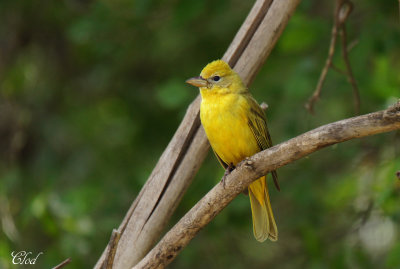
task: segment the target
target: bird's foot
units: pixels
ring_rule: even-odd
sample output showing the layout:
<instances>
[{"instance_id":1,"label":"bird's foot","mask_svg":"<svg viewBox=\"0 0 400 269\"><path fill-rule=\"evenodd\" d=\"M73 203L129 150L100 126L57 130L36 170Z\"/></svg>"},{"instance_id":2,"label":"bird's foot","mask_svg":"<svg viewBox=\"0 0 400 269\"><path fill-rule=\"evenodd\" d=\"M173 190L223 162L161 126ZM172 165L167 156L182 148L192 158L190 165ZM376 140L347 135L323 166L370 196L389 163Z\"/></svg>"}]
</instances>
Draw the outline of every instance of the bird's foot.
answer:
<instances>
[{"instance_id":1,"label":"bird's foot","mask_svg":"<svg viewBox=\"0 0 400 269\"><path fill-rule=\"evenodd\" d=\"M253 166L254 164L254 163L251 159L250 161L250 157L247 157L243 159L238 165L238 166L242 166L242 165L247 169L251 170L255 168Z\"/></svg>"},{"instance_id":2,"label":"bird's foot","mask_svg":"<svg viewBox=\"0 0 400 269\"><path fill-rule=\"evenodd\" d=\"M221 180L222 185L223 183L223 188L225 188L225 182L226 178L235 168L236 167L232 164L234 163L230 163L226 169L224 174Z\"/></svg>"}]
</instances>

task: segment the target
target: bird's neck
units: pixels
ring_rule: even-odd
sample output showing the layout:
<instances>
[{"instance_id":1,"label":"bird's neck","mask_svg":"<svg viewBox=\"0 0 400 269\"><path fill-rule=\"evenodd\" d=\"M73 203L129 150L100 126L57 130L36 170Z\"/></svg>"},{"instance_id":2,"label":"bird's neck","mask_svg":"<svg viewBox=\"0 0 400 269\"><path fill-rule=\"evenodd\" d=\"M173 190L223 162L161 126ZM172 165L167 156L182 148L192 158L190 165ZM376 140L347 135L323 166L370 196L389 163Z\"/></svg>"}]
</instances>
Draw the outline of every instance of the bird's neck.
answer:
<instances>
[{"instance_id":1,"label":"bird's neck","mask_svg":"<svg viewBox=\"0 0 400 269\"><path fill-rule=\"evenodd\" d=\"M227 88L220 88L214 87L210 89L205 87L204 88L200 88L200 93L202 97L202 99L210 99L217 98L233 93Z\"/></svg>"}]
</instances>

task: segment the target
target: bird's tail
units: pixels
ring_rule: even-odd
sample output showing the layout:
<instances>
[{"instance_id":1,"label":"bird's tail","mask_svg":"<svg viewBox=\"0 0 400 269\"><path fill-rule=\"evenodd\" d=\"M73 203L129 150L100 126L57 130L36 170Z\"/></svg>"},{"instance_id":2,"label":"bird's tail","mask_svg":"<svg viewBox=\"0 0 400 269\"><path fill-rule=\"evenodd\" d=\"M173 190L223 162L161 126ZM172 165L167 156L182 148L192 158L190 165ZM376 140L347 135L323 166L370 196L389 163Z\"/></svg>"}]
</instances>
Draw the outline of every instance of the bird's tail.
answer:
<instances>
[{"instance_id":1,"label":"bird's tail","mask_svg":"<svg viewBox=\"0 0 400 269\"><path fill-rule=\"evenodd\" d=\"M253 225L253 230L256 240L262 242L269 238L272 241L276 241L278 238L278 232L272 210L265 176L255 181L249 185L248 189L251 205Z\"/></svg>"}]
</instances>

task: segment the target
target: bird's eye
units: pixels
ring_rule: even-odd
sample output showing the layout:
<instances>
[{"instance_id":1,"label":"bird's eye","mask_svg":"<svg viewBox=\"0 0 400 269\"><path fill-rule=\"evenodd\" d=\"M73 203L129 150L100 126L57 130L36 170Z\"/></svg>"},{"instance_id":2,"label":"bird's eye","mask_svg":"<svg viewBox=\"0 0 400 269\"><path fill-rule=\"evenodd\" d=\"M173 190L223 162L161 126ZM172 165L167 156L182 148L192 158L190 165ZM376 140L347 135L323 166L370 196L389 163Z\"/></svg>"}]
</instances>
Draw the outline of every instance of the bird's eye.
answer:
<instances>
[{"instance_id":1,"label":"bird's eye","mask_svg":"<svg viewBox=\"0 0 400 269\"><path fill-rule=\"evenodd\" d=\"M214 79L212 80L216 82L220 80L220 76L215 76L211 79Z\"/></svg>"}]
</instances>

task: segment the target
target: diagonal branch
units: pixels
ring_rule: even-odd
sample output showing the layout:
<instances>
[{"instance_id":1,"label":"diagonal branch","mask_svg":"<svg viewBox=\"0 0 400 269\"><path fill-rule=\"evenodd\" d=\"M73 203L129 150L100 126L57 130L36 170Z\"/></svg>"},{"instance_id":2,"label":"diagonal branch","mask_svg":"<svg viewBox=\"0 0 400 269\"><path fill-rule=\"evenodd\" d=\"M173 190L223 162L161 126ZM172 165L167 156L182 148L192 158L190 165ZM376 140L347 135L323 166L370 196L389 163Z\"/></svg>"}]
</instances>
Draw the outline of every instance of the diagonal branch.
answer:
<instances>
[{"instance_id":1,"label":"diagonal branch","mask_svg":"<svg viewBox=\"0 0 400 269\"><path fill-rule=\"evenodd\" d=\"M56 266L51 269L60 269L64 267L68 264L71 263L71 258L68 258Z\"/></svg>"},{"instance_id":2,"label":"diagonal branch","mask_svg":"<svg viewBox=\"0 0 400 269\"><path fill-rule=\"evenodd\" d=\"M400 99L397 104L386 110L376 112L331 123L317 128L259 153L245 160L225 179L225 188L219 183L202 198L163 238L133 269L138 269L163 268L173 260L178 254L202 228L206 225L224 208L253 181L271 171L302 158L314 152L330 145L343 142L348 140L400 129Z\"/></svg>"}]
</instances>

